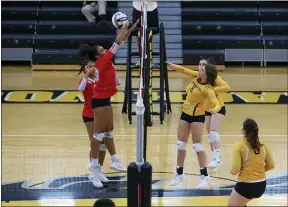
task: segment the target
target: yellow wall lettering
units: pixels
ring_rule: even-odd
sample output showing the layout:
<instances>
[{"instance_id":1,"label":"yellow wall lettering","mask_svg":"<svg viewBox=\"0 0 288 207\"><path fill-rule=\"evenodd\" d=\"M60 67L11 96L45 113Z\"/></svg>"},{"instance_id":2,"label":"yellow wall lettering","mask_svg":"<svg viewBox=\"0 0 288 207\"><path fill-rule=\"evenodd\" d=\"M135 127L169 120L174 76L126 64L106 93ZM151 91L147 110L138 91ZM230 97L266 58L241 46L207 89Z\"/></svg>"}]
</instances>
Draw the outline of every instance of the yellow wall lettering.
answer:
<instances>
[{"instance_id":1,"label":"yellow wall lettering","mask_svg":"<svg viewBox=\"0 0 288 207\"><path fill-rule=\"evenodd\" d=\"M170 100L172 103L175 102L179 103L180 101L180 103L184 102L183 97L184 94L185 96L185 92L171 92L169 93L170 95Z\"/></svg>"},{"instance_id":2,"label":"yellow wall lettering","mask_svg":"<svg viewBox=\"0 0 288 207\"><path fill-rule=\"evenodd\" d=\"M63 93L58 96L58 97L53 100L50 101L53 102L64 102L62 103L69 102L78 102L80 101L76 98L79 98L81 102L84 102L84 98L81 92L68 91L64 91Z\"/></svg>"},{"instance_id":3,"label":"yellow wall lettering","mask_svg":"<svg viewBox=\"0 0 288 207\"><path fill-rule=\"evenodd\" d=\"M53 92L43 91L15 91L13 92L9 92L6 96L4 100L8 102L47 102L52 98L53 94ZM29 98L28 100L27 97L28 96L31 95Z\"/></svg>"},{"instance_id":4,"label":"yellow wall lettering","mask_svg":"<svg viewBox=\"0 0 288 207\"><path fill-rule=\"evenodd\" d=\"M124 102L124 92L120 91L118 93L114 95L111 99L111 103L115 103Z\"/></svg>"},{"instance_id":5,"label":"yellow wall lettering","mask_svg":"<svg viewBox=\"0 0 288 207\"><path fill-rule=\"evenodd\" d=\"M234 94L243 100L248 103L250 102L259 103L264 102L260 99L259 95L255 95L254 93L248 92L235 92Z\"/></svg>"},{"instance_id":6,"label":"yellow wall lettering","mask_svg":"<svg viewBox=\"0 0 288 207\"><path fill-rule=\"evenodd\" d=\"M263 93L261 96L261 98L264 102L271 103L277 103L281 95L286 95L282 92L265 92L267 93Z\"/></svg>"},{"instance_id":7,"label":"yellow wall lettering","mask_svg":"<svg viewBox=\"0 0 288 207\"><path fill-rule=\"evenodd\" d=\"M222 100L226 103L233 103L234 100L232 95L229 93L223 93L219 95L224 99Z\"/></svg>"}]
</instances>

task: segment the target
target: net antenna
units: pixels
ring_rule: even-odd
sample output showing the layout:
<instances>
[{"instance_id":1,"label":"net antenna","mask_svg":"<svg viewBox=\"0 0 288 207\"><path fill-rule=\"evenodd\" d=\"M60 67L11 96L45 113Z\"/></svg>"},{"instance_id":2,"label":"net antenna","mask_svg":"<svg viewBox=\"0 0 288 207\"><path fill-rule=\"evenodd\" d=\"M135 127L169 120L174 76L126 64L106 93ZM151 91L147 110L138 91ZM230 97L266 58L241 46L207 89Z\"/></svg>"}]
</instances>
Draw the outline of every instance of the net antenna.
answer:
<instances>
[{"instance_id":1,"label":"net antenna","mask_svg":"<svg viewBox=\"0 0 288 207\"><path fill-rule=\"evenodd\" d=\"M136 144L137 148L136 155L136 163L139 168L139 172L141 169L141 167L144 163L143 150L144 152L144 118L145 108L143 100L144 90L144 61L147 57L146 53L146 49L145 45L146 41L147 18L147 2L145 1L144 0L141 9L141 21L140 36L141 42L140 63L140 83L139 90L137 95L136 108L136 116L137 136L137 140Z\"/></svg>"}]
</instances>

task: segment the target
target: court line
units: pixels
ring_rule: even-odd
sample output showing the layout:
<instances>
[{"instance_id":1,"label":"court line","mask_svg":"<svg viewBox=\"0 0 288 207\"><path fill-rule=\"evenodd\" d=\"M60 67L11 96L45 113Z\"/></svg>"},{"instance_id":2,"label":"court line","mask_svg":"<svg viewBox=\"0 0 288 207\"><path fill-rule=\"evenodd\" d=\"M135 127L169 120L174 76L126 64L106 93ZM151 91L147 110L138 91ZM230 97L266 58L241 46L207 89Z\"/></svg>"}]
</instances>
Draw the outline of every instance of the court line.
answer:
<instances>
[{"instance_id":1,"label":"court line","mask_svg":"<svg viewBox=\"0 0 288 207\"><path fill-rule=\"evenodd\" d=\"M59 137L63 136L76 137L80 137L87 136L87 134L80 135L70 134L38 134L4 134L1 136L6 137ZM287 137L288 135L286 134L261 134L258 136L265 137ZM175 137L179 135L167 134L153 134L149 135L148 133L148 136L153 137L166 136L171 137ZM221 134L221 137L240 137L243 135L239 134ZM134 137L137 135L135 134L116 134L115 137ZM207 136L207 134L203 134L203 136Z\"/></svg>"}]
</instances>

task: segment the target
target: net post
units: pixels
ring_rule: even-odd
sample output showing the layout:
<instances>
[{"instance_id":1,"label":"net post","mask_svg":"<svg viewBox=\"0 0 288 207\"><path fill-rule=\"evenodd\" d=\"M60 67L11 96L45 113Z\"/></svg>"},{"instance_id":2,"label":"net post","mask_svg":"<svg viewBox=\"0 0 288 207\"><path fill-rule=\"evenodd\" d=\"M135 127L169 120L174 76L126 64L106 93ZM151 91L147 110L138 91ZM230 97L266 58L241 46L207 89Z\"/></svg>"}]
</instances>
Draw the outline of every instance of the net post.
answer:
<instances>
[{"instance_id":1,"label":"net post","mask_svg":"<svg viewBox=\"0 0 288 207\"><path fill-rule=\"evenodd\" d=\"M165 43L163 38L164 28L162 23L161 22L160 29L160 123L163 124L165 108L164 103L165 102L164 97L164 74L165 60L165 56L164 45Z\"/></svg>"},{"instance_id":2,"label":"net post","mask_svg":"<svg viewBox=\"0 0 288 207\"><path fill-rule=\"evenodd\" d=\"M152 95L152 77L151 73L153 72L152 68L152 64L151 59L152 58L151 41L150 41L152 37L152 30L148 28L147 30L148 34L146 37L146 55L144 68L145 74L145 92L144 99L145 109L146 116L145 114L146 120L146 124L147 126L151 126L153 125L152 121L153 117L152 118L153 114L152 110L153 108Z\"/></svg>"},{"instance_id":3,"label":"net post","mask_svg":"<svg viewBox=\"0 0 288 207\"><path fill-rule=\"evenodd\" d=\"M167 64L164 64L164 77L165 87L166 103L166 110L167 114L172 113L171 103L170 100L169 87L168 72L167 68ZM165 29L163 23L161 23L160 26L160 32L161 38L163 42L163 47L164 61L167 61L166 45L165 36Z\"/></svg>"},{"instance_id":4,"label":"net post","mask_svg":"<svg viewBox=\"0 0 288 207\"><path fill-rule=\"evenodd\" d=\"M126 72L128 80L128 84L126 94L127 92L128 106L128 119L130 124L132 124L132 83L131 66L131 57L132 37L131 35L128 39L128 46L127 51L128 49L128 54Z\"/></svg>"}]
</instances>

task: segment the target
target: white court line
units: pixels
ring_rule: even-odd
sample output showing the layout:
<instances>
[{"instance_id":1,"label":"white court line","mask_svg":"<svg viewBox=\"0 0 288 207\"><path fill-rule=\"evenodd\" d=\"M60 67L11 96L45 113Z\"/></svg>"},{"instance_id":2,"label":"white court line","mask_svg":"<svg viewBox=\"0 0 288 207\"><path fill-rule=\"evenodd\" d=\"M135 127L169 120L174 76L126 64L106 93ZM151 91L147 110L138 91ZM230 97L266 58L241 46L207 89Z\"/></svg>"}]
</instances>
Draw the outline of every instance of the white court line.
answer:
<instances>
[{"instance_id":1,"label":"white court line","mask_svg":"<svg viewBox=\"0 0 288 207\"><path fill-rule=\"evenodd\" d=\"M71 135L65 134L38 134L40 135L34 134L28 134L24 135L18 134L12 135L14 134L4 134L3 137L59 137L63 136L76 137L80 137L87 136L87 134L82 135L78 135L72 134ZM287 134L262 134L261 137L287 137ZM160 135L155 134L149 135L149 134L146 136L155 137L164 136L171 137L175 137L179 135L165 134L158 134ZM221 137L240 137L243 135L239 134L221 134ZM115 135L115 137L136 137L136 134L126 134L128 135L122 134L118 134L120 135ZM207 134L203 134L203 136L207 136Z\"/></svg>"}]
</instances>

